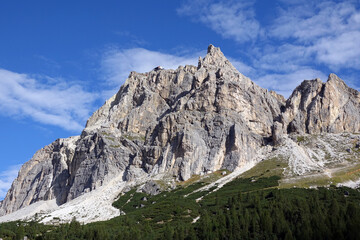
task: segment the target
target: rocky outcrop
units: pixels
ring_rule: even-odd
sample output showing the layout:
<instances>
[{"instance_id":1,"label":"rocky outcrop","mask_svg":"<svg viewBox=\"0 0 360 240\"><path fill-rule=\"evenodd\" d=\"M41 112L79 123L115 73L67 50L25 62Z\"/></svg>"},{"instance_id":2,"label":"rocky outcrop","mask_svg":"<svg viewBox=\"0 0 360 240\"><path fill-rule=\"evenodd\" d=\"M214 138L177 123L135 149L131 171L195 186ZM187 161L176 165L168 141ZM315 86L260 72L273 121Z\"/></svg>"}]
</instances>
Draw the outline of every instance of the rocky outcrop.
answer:
<instances>
[{"instance_id":1,"label":"rocky outcrop","mask_svg":"<svg viewBox=\"0 0 360 240\"><path fill-rule=\"evenodd\" d=\"M360 132L360 97L359 92L347 86L344 81L334 74L330 74L326 84L319 79L305 81L299 86L295 90L286 102L286 109L282 115L281 120L284 128L284 132L293 133L302 133L317 134L325 132L331 133L352 132Z\"/></svg>"},{"instance_id":2,"label":"rocky outcrop","mask_svg":"<svg viewBox=\"0 0 360 240\"><path fill-rule=\"evenodd\" d=\"M306 81L297 88L287 101L280 95L262 88L237 71L218 48L210 45L206 57L199 60L198 66L181 66L175 70L158 68L146 73L131 72L125 83L118 92L90 117L81 136L58 140L36 153L33 158L22 167L18 177L14 182L0 208L0 215L6 214L37 201L55 199L59 205L97 188L120 176L123 180L129 182L147 176L157 176L161 174L176 180L186 180L195 174L202 174L222 169L236 170L254 160L261 146L281 142L282 136L288 132L359 131L359 93L349 88L335 76L331 75L328 82L323 84L320 80ZM158 186L150 183L144 188L157 194ZM317 114L322 117L316 119Z\"/></svg>"},{"instance_id":3,"label":"rocky outcrop","mask_svg":"<svg viewBox=\"0 0 360 240\"><path fill-rule=\"evenodd\" d=\"M59 139L35 153L31 160L25 163L20 170L18 176L14 181L4 200L0 210L0 216L14 211L20 208L41 200L46 200L58 198L60 204L65 201L64 197L66 190L66 184L69 176L68 171L68 161L71 161L74 155L75 146L74 144L79 137L72 137L67 139Z\"/></svg>"}]
</instances>

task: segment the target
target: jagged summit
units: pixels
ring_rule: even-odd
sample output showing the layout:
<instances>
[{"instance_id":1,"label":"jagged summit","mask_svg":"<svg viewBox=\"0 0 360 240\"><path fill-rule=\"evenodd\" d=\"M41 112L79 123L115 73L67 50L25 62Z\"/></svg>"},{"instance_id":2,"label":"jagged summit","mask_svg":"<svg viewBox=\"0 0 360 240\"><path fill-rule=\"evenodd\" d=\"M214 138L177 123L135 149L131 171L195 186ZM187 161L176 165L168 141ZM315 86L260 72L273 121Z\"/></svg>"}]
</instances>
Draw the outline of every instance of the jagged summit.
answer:
<instances>
[{"instance_id":1,"label":"jagged summit","mask_svg":"<svg viewBox=\"0 0 360 240\"><path fill-rule=\"evenodd\" d=\"M312 134L326 132L336 133L345 132L360 132L360 103L359 92L347 86L344 81L333 73L329 75L328 80L324 83L319 79L303 81L294 91L286 102L286 109L280 118L284 128L284 132L308 133Z\"/></svg>"},{"instance_id":2,"label":"jagged summit","mask_svg":"<svg viewBox=\"0 0 360 240\"><path fill-rule=\"evenodd\" d=\"M219 70L217 69L222 68L227 67L233 69L231 70L235 70L235 69L232 65L227 59L219 48L212 45L209 45L209 46L207 50L207 55L202 59L200 56L198 64L198 70L202 67L214 70Z\"/></svg>"},{"instance_id":3,"label":"jagged summit","mask_svg":"<svg viewBox=\"0 0 360 240\"><path fill-rule=\"evenodd\" d=\"M328 80L327 79L328 83L330 81L334 81L338 82L345 83L342 79L339 78L336 74L332 73L330 75L329 73Z\"/></svg>"},{"instance_id":4,"label":"jagged summit","mask_svg":"<svg viewBox=\"0 0 360 240\"><path fill-rule=\"evenodd\" d=\"M218 48L210 45L206 56L200 59L197 67L189 65L175 69L159 69L144 73L131 72L128 78L117 93L90 117L81 136L58 140L38 151L31 160L24 165L0 207L0 215L6 214L40 201L54 200L60 206L102 186L113 186L114 179L123 185L139 184L155 177L172 179L178 181L186 180L195 174L201 175L222 169L237 171L253 165L261 160L264 152L271 151L273 145L279 143L285 134L302 132L307 133L338 132L348 131L359 132L359 93L345 85L337 84L338 80L335 75L329 75L329 82L323 83L319 80L305 81L297 88L288 100L275 93L262 88L237 71ZM122 190L118 189L114 197Z\"/></svg>"}]
</instances>

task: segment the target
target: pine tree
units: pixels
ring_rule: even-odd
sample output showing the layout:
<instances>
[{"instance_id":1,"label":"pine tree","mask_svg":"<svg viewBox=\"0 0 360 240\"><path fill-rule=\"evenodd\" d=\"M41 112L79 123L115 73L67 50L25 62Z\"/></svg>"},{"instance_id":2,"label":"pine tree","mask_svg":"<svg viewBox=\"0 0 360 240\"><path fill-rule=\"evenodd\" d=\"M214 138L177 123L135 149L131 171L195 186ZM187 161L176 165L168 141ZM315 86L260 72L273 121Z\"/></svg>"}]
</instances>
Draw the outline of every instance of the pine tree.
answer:
<instances>
[{"instance_id":1,"label":"pine tree","mask_svg":"<svg viewBox=\"0 0 360 240\"><path fill-rule=\"evenodd\" d=\"M24 227L22 223L19 220L17 223L17 227L15 231L16 237L16 239L23 239L25 235Z\"/></svg>"},{"instance_id":2,"label":"pine tree","mask_svg":"<svg viewBox=\"0 0 360 240\"><path fill-rule=\"evenodd\" d=\"M171 224L166 224L164 232L164 239L171 240L173 239L174 235L174 229L169 225Z\"/></svg>"},{"instance_id":3,"label":"pine tree","mask_svg":"<svg viewBox=\"0 0 360 240\"><path fill-rule=\"evenodd\" d=\"M289 228L286 232L284 239L285 240L293 240L294 239L290 230Z\"/></svg>"}]
</instances>

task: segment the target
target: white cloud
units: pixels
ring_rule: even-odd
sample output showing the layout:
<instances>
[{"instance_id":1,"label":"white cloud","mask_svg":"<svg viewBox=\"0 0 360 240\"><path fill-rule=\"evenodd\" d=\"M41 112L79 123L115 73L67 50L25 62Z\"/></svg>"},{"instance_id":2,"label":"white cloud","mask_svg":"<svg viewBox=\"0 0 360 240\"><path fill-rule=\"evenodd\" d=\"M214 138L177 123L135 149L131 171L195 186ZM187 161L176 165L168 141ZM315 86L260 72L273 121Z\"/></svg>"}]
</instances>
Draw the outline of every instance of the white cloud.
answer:
<instances>
[{"instance_id":1,"label":"white cloud","mask_svg":"<svg viewBox=\"0 0 360 240\"><path fill-rule=\"evenodd\" d=\"M360 52L359 44L360 40L360 12L355 3L350 1L346 2L318 1L312 2L313 1L299 4L294 6L292 5L280 11L280 15L276 19L269 32L270 36L275 39L284 39L305 49L309 53L306 59L309 63L311 60L310 55L317 56L314 60L318 63L322 63L336 70L343 68L349 68L360 69L360 62L359 58Z\"/></svg>"},{"instance_id":2,"label":"white cloud","mask_svg":"<svg viewBox=\"0 0 360 240\"><path fill-rule=\"evenodd\" d=\"M212 1L194 0L185 3L177 12L181 15L190 16L194 20L202 23L213 30L224 38L228 38L240 43L252 43L247 48L243 50L251 62L250 66L239 63L239 70L253 79L261 86L275 90L288 97L292 91L303 79L326 78L322 71L326 68L338 73L344 70L360 70L360 49L359 45L360 39L360 14L358 1L309 1L305 0L297 1L291 1L279 0L275 7L268 10L273 12L273 19L267 19L266 25L260 25L261 15L255 15L256 5L251 1L242 1L241 5L237 2L220 0ZM230 59L233 63L237 59Z\"/></svg>"},{"instance_id":3,"label":"white cloud","mask_svg":"<svg viewBox=\"0 0 360 240\"><path fill-rule=\"evenodd\" d=\"M104 74L104 78L107 80L110 85L118 87L124 83L128 76L131 71L141 72L146 72L151 71L154 67L159 66L166 68L176 69L180 65L193 65L197 66L198 56L205 54L202 52L196 52L189 55L180 55L180 56L163 53L156 51L152 51L142 48L132 48L130 49L113 49L107 52L104 56L102 62L102 70Z\"/></svg>"},{"instance_id":4,"label":"white cloud","mask_svg":"<svg viewBox=\"0 0 360 240\"><path fill-rule=\"evenodd\" d=\"M1 114L14 117L29 117L38 122L58 126L71 131L80 131L84 126L86 120L91 112L91 106L97 95L85 91L80 85L68 84L63 81L46 77L36 76L33 77L26 74L21 74L2 69L0 69L0 104Z\"/></svg>"},{"instance_id":5,"label":"white cloud","mask_svg":"<svg viewBox=\"0 0 360 240\"><path fill-rule=\"evenodd\" d=\"M280 14L276 19L269 32L273 38L295 38L297 41L305 43L309 41L311 42L315 40L319 37L332 36L346 32L360 29L360 28L357 16L358 13L354 5L349 2L341 2L337 3L329 1L311 1L299 4L295 6L291 5L284 9L280 10Z\"/></svg>"},{"instance_id":6,"label":"white cloud","mask_svg":"<svg viewBox=\"0 0 360 240\"><path fill-rule=\"evenodd\" d=\"M309 61L309 59L313 53L306 47L297 45L289 44L285 44L278 46L269 46L262 48L255 54L256 58L254 61L254 65L259 69L265 71L276 71L281 72L285 71L287 72L294 71L298 70L300 66L306 65Z\"/></svg>"},{"instance_id":7,"label":"white cloud","mask_svg":"<svg viewBox=\"0 0 360 240\"><path fill-rule=\"evenodd\" d=\"M227 58L236 69L241 73L247 76L252 75L250 74L255 74L255 69L252 67L248 65L243 62L238 60L231 57L227 57Z\"/></svg>"},{"instance_id":8,"label":"white cloud","mask_svg":"<svg viewBox=\"0 0 360 240\"><path fill-rule=\"evenodd\" d=\"M296 87L304 80L311 80L316 78L320 78L323 81L327 80L327 76L320 71L309 68L301 69L293 72L287 72L270 74L266 74L253 79L256 83L263 87L267 89L273 90L282 95L286 98L288 98Z\"/></svg>"},{"instance_id":9,"label":"white cloud","mask_svg":"<svg viewBox=\"0 0 360 240\"><path fill-rule=\"evenodd\" d=\"M180 15L192 16L195 21L200 21L225 38L233 39L240 43L248 42L257 39L263 32L258 22L255 18L255 14L252 6L254 1L221 1L217 2L205 1L189 1L177 10Z\"/></svg>"},{"instance_id":10,"label":"white cloud","mask_svg":"<svg viewBox=\"0 0 360 240\"><path fill-rule=\"evenodd\" d=\"M7 192L10 188L13 181L17 176L20 168L21 168L22 165L13 165L15 166L10 166L7 170L0 172L0 200L1 200L5 197Z\"/></svg>"},{"instance_id":11,"label":"white cloud","mask_svg":"<svg viewBox=\"0 0 360 240\"><path fill-rule=\"evenodd\" d=\"M180 65L192 64L197 66L197 60L200 55L204 55L204 52L196 52L186 55L183 54L178 56L139 48L133 48L131 49L113 49L105 53L101 62L101 68L103 75L103 79L110 85L96 93L92 93L85 90L80 85L67 83L61 79L55 79L44 76L21 74L10 71L4 69L0 69L0 109L2 115L18 118L29 117L40 123L58 126L64 129L72 131L81 131L84 127L86 121L92 112L94 103L99 98L110 98L124 82L131 71L144 72L150 71L155 67L160 65L166 68L176 68Z\"/></svg>"},{"instance_id":12,"label":"white cloud","mask_svg":"<svg viewBox=\"0 0 360 240\"><path fill-rule=\"evenodd\" d=\"M337 36L331 37L325 37L316 42L312 48L316 54L317 61L327 64L336 69L340 69L342 67L349 67L357 69L360 69L360 49L359 45L360 41L360 31L355 31L351 32L347 32Z\"/></svg>"}]
</instances>

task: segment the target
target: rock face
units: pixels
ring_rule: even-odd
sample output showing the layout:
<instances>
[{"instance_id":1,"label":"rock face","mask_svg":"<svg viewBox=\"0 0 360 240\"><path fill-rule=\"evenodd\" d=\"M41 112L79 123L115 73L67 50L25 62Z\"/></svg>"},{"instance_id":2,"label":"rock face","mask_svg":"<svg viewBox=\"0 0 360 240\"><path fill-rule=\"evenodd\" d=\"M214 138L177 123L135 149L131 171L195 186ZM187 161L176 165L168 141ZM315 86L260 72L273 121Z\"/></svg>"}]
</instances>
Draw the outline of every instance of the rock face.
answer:
<instances>
[{"instance_id":1,"label":"rock face","mask_svg":"<svg viewBox=\"0 0 360 240\"><path fill-rule=\"evenodd\" d=\"M315 134L326 132L330 133L353 132L360 132L360 97L359 92L348 87L345 82L334 74L330 74L326 84L319 79L305 81L299 86L295 90L286 102L286 111L282 114L281 121L284 128L284 132L293 133L293 132Z\"/></svg>"},{"instance_id":2,"label":"rock face","mask_svg":"<svg viewBox=\"0 0 360 240\"><path fill-rule=\"evenodd\" d=\"M74 154L75 146L74 144L79 137L72 137L67 139L59 139L51 144L36 152L32 159L24 164L20 170L18 176L14 181L5 199L3 200L0 213L4 214L12 212L24 206L26 206L38 201L52 199L59 197L59 203L63 202L67 199L62 199L63 194L66 190L66 182L69 176L67 160L73 158Z\"/></svg>"},{"instance_id":3,"label":"rock face","mask_svg":"<svg viewBox=\"0 0 360 240\"><path fill-rule=\"evenodd\" d=\"M90 117L81 136L58 140L37 152L32 159L23 166L6 197L0 206L0 216L9 213L40 200L56 199L57 204L62 204L98 187L106 184L115 177L122 176L123 181L131 181L142 177L164 174L178 180L187 180L194 174L202 174L222 169L235 170L252 161L256 156L258 149L262 146L279 142L283 134L295 132L317 133L322 132L339 132L346 131L359 132L359 93L346 86L344 82L334 75L330 75L328 82L323 84L320 80L305 81L298 87L287 101L281 96L271 91L265 90L237 71L218 48L210 45L206 57L199 60L198 66L181 66L175 70L166 70L158 68L146 73L131 72L128 78L117 94L110 99Z\"/></svg>"}]
</instances>

